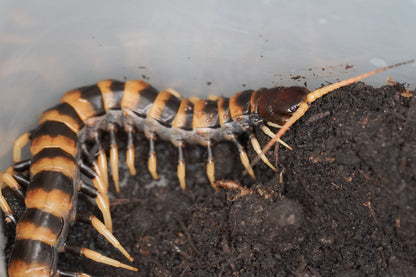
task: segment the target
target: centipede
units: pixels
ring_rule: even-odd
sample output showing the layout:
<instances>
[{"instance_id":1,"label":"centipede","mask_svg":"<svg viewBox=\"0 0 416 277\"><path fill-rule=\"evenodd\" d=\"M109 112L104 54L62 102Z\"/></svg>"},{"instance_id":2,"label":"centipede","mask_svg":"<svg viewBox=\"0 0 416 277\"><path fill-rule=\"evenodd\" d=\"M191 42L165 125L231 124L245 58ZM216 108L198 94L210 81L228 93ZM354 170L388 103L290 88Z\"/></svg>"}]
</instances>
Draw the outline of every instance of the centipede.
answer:
<instances>
[{"instance_id":1,"label":"centipede","mask_svg":"<svg viewBox=\"0 0 416 277\"><path fill-rule=\"evenodd\" d=\"M295 122L303 116L314 101L337 89L351 84L383 71L414 62L410 60L381 68L319 88L310 92L307 88L298 86L266 88L238 92L231 97L211 97L207 99L184 98L175 89L158 90L142 80L125 81L105 80L66 92L58 104L42 113L37 127L16 139L13 149L13 164L1 174L0 205L7 223L15 224L16 236L8 266L8 276L88 277L87 273L68 271L58 268L59 253L67 252L86 257L97 262L134 271L139 269L106 256L86 247L71 245L66 242L71 223L77 221L88 223L102 235L132 263L133 259L112 233L113 224L109 206L109 172L116 192L120 191L117 131L125 131L127 140L126 162L130 175L137 175L133 136L135 132L143 132L149 146L147 166L152 179L159 179L155 146L157 138L171 142L177 149L177 175L180 188L186 190L186 180L184 147L198 144L205 148L207 153L206 170L207 179L215 190L221 189L215 179L214 157L212 147L216 142L231 141L236 147L244 169L252 178L256 178L253 167L260 159L272 170L278 171L265 155L276 142L292 148L280 139ZM18 198L24 200L25 210L20 218L16 218L2 192L8 186ZM80 193L92 198L101 213L102 220L91 214L82 214L77 211ZM257 157L250 162L245 148L239 139L242 134L246 134ZM258 128L271 139L262 149L253 128ZM30 158L22 159L22 150L29 143ZM110 143L107 150L102 143L103 134L108 135ZM275 134L271 128L279 129Z\"/></svg>"}]
</instances>

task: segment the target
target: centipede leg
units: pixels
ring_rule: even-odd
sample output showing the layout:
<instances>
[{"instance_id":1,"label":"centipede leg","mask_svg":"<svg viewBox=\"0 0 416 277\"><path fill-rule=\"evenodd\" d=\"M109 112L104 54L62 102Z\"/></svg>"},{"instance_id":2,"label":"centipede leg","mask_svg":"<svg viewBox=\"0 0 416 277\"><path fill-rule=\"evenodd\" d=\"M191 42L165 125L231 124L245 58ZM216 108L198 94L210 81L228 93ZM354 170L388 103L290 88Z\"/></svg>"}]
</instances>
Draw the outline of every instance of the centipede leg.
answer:
<instances>
[{"instance_id":1,"label":"centipede leg","mask_svg":"<svg viewBox=\"0 0 416 277\"><path fill-rule=\"evenodd\" d=\"M16 220L10 207L8 203L4 197L2 193L2 190L4 185L3 178L1 172L0 173L0 180L1 184L0 191L0 207L3 212L5 216L5 221L8 223L14 223L16 226Z\"/></svg>"},{"instance_id":2,"label":"centipede leg","mask_svg":"<svg viewBox=\"0 0 416 277\"><path fill-rule=\"evenodd\" d=\"M13 176L13 169L14 168L10 167L3 173L2 178L2 179L4 182L6 184L16 193L19 198L24 199L24 194L20 186Z\"/></svg>"},{"instance_id":3,"label":"centipede leg","mask_svg":"<svg viewBox=\"0 0 416 277\"><path fill-rule=\"evenodd\" d=\"M110 208L108 195L107 193L102 191L103 183L103 182L102 178L98 175L96 175L94 179L92 179L94 185L97 189L99 193L97 195L95 199L98 207L102 213L105 224L108 229L112 231L112 220L110 212Z\"/></svg>"},{"instance_id":4,"label":"centipede leg","mask_svg":"<svg viewBox=\"0 0 416 277\"><path fill-rule=\"evenodd\" d=\"M250 162L248 158L247 154L244 148L239 142L237 139L237 135L235 133L232 137L232 140L237 147L239 152L241 161L246 170L250 176L254 179L256 179L255 176L254 172L251 166L250 167Z\"/></svg>"},{"instance_id":5,"label":"centipede leg","mask_svg":"<svg viewBox=\"0 0 416 277\"><path fill-rule=\"evenodd\" d=\"M253 148L258 155L260 155L260 157L264 163L270 167L270 168L276 172L277 172L277 169L273 166L265 155L266 154L262 154L261 148L259 143L254 133L250 132L249 137L251 143Z\"/></svg>"},{"instance_id":6,"label":"centipede leg","mask_svg":"<svg viewBox=\"0 0 416 277\"><path fill-rule=\"evenodd\" d=\"M86 216L81 215L77 214L76 219L78 221L86 223L91 225L102 235L116 248L128 259L132 262L134 260L130 255L125 249L111 232L99 219L92 215Z\"/></svg>"},{"instance_id":7,"label":"centipede leg","mask_svg":"<svg viewBox=\"0 0 416 277\"><path fill-rule=\"evenodd\" d=\"M210 141L208 141L207 146L208 157L207 164L207 169L206 171L207 175L212 187L216 190L217 190L217 187L215 185L215 170L214 159L212 149L212 142Z\"/></svg>"},{"instance_id":8,"label":"centipede leg","mask_svg":"<svg viewBox=\"0 0 416 277\"><path fill-rule=\"evenodd\" d=\"M119 181L118 160L118 147L116 141L115 128L114 124L109 124L110 142L110 162L112 175L116 191L118 193L120 192Z\"/></svg>"},{"instance_id":9,"label":"centipede leg","mask_svg":"<svg viewBox=\"0 0 416 277\"><path fill-rule=\"evenodd\" d=\"M15 140L13 148L13 161L15 162L19 162L21 159L21 151L24 146L29 142L30 138L30 134L31 133L27 132L23 134L19 137L19 138Z\"/></svg>"},{"instance_id":10,"label":"centipede leg","mask_svg":"<svg viewBox=\"0 0 416 277\"><path fill-rule=\"evenodd\" d=\"M265 134L271 138L273 138L276 134L271 131L267 126L263 125L262 124L261 129ZM281 144L290 150L292 150L294 149L285 142L279 138L278 141Z\"/></svg>"},{"instance_id":11,"label":"centipede leg","mask_svg":"<svg viewBox=\"0 0 416 277\"><path fill-rule=\"evenodd\" d=\"M186 173L185 168L185 162L183 152L184 143L181 141L180 140L178 147L178 160L177 175L179 180L180 186L182 190L185 190L186 186L185 177Z\"/></svg>"},{"instance_id":12,"label":"centipede leg","mask_svg":"<svg viewBox=\"0 0 416 277\"><path fill-rule=\"evenodd\" d=\"M128 126L126 132L127 130L127 146L126 159L126 163L129 169L131 175L135 176L137 172L136 171L134 161L135 161L135 157L133 141L133 128L132 126Z\"/></svg>"},{"instance_id":13,"label":"centipede leg","mask_svg":"<svg viewBox=\"0 0 416 277\"><path fill-rule=\"evenodd\" d=\"M157 172L157 160L156 155L154 142L156 137L154 133L152 132L151 131L149 139L150 145L148 163L148 169L152 176L155 180L159 179L159 176Z\"/></svg>"},{"instance_id":14,"label":"centipede leg","mask_svg":"<svg viewBox=\"0 0 416 277\"><path fill-rule=\"evenodd\" d=\"M17 173L13 175L13 177L19 185L26 187L29 186L30 182L29 178L26 176L20 173Z\"/></svg>"},{"instance_id":15,"label":"centipede leg","mask_svg":"<svg viewBox=\"0 0 416 277\"><path fill-rule=\"evenodd\" d=\"M110 210L108 194L103 180L99 173L97 162L94 161L91 168L81 161L79 165L80 166L80 170L84 175L92 180L96 193L91 192L90 186L81 181L80 189L87 194L96 199L96 203L102 214L104 219L105 225L111 232L112 230L112 220Z\"/></svg>"},{"instance_id":16,"label":"centipede leg","mask_svg":"<svg viewBox=\"0 0 416 277\"><path fill-rule=\"evenodd\" d=\"M21 161L14 163L13 168L14 171L22 172L30 169L31 163L31 159L26 159L28 160Z\"/></svg>"},{"instance_id":17,"label":"centipede leg","mask_svg":"<svg viewBox=\"0 0 416 277\"><path fill-rule=\"evenodd\" d=\"M116 260L110 258L90 249L82 247L76 246L71 246L65 243L64 247L64 251L70 253L77 255L86 257L97 262L102 263L113 266L114 267L119 267L127 269L133 271L138 271L138 269L134 267L124 264Z\"/></svg>"},{"instance_id":18,"label":"centipede leg","mask_svg":"<svg viewBox=\"0 0 416 277\"><path fill-rule=\"evenodd\" d=\"M26 176L22 173L30 169L31 161L30 159L22 161L16 163L12 166L14 174L12 175L15 180L18 184L22 186L27 187L30 183L29 177Z\"/></svg>"},{"instance_id":19,"label":"centipede leg","mask_svg":"<svg viewBox=\"0 0 416 277\"><path fill-rule=\"evenodd\" d=\"M102 148L98 132L96 132L93 134L95 142L98 148L97 159L100 174L103 178L103 180L107 188L108 186L108 170L106 154L104 149Z\"/></svg>"}]
</instances>

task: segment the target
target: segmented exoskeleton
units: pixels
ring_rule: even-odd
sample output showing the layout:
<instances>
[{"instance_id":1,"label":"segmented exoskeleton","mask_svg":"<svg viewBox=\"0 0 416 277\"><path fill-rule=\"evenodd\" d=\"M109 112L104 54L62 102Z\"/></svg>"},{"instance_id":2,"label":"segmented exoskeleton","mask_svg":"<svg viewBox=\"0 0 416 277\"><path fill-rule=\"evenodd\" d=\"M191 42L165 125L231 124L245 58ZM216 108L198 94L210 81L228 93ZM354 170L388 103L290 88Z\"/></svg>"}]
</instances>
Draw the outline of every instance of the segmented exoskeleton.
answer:
<instances>
[{"instance_id":1,"label":"segmented exoskeleton","mask_svg":"<svg viewBox=\"0 0 416 277\"><path fill-rule=\"evenodd\" d=\"M208 149L207 174L211 185L216 189L212 146L214 142L225 140L233 141L239 152L242 163L249 174L254 178L254 174L245 150L238 140L240 133L248 133L253 148L268 166L276 170L266 157L252 131L252 127L258 127L273 138L266 149L280 138L292 124L304 114L312 102L327 93L387 69L411 62L409 61L380 69L327 86L309 93L305 87L277 88L241 91L230 98L224 97L204 100L183 98L172 88L160 92L146 83L138 80L123 82L107 80L67 92L59 104L42 113L38 128L21 136L15 143L14 154L15 164L2 175L2 189L6 184L25 200L26 210L16 225L16 242L11 254L8 272L10 276L89 276L82 273L63 271L57 268L58 253L64 251L74 252L100 262L133 270L137 269L106 257L89 249L71 246L66 243L70 222L77 220L89 223L102 234L131 261L133 260L111 233L112 227L108 196L107 157L100 141L103 132L108 132L110 136L109 156L112 175L117 192L119 191L118 168L118 150L115 132L122 127L128 135L126 161L131 174L135 176L133 132L143 131L150 144L148 168L154 180L159 178L156 164L155 141L156 137L172 142L178 150L178 163L177 174L181 188L185 190L185 160L182 149L187 144L200 144ZM104 224L94 216L79 215L76 210L79 190L95 198L97 205L103 214ZM0 205L8 222L16 222L12 212L0 191ZM30 160L20 161L21 148L30 140ZM283 125L276 135L266 126L276 127L278 123ZM92 185L85 183L81 177L90 178ZM24 195L21 185L28 186ZM92 140L95 148L88 147Z\"/></svg>"}]
</instances>

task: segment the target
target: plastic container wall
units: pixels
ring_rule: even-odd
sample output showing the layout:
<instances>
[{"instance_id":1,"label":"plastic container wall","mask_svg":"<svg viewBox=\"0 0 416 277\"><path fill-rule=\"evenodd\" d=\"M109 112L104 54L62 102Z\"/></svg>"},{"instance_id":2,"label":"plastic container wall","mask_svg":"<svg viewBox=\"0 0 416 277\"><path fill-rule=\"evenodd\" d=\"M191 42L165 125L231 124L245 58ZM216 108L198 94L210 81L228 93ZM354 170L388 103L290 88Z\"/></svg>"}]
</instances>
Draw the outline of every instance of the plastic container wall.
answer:
<instances>
[{"instance_id":1,"label":"plastic container wall","mask_svg":"<svg viewBox=\"0 0 416 277\"><path fill-rule=\"evenodd\" d=\"M196 95L202 97L212 94L229 96L244 89L285 85L307 85L311 90L323 83L332 82L385 65L415 58L416 0L394 1L326 1L322 0L278 1L267 0L259 1L96 1L61 2L49 1L3 1L0 5L0 132L1 136L0 153L0 165L3 170L10 164L12 143L22 133L36 126L39 115L42 111L58 102L61 95L67 90L108 78L123 80L128 79L144 79L158 89L173 87L185 96ZM414 89L415 81L415 65L410 65L386 72L365 81L378 86L384 84L387 76L391 76L395 81L408 82ZM305 78L296 79L297 74ZM0 277L6 274L0 270ZM346 65L354 66L346 70Z\"/></svg>"}]
</instances>

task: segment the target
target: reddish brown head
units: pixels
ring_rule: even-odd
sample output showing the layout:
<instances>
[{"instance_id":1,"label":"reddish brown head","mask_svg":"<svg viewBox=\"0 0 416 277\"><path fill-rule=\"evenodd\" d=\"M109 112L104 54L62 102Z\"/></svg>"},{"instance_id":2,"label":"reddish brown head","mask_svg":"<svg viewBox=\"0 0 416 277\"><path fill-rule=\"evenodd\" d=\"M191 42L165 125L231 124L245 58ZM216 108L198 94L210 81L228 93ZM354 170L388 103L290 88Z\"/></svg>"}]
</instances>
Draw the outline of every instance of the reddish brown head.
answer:
<instances>
[{"instance_id":1,"label":"reddish brown head","mask_svg":"<svg viewBox=\"0 0 416 277\"><path fill-rule=\"evenodd\" d=\"M297 109L300 104L305 98L309 92L306 88L294 86L295 87L279 87L263 90L260 94L258 98L257 107L258 114L266 121L275 123L283 125L291 116Z\"/></svg>"}]
</instances>

